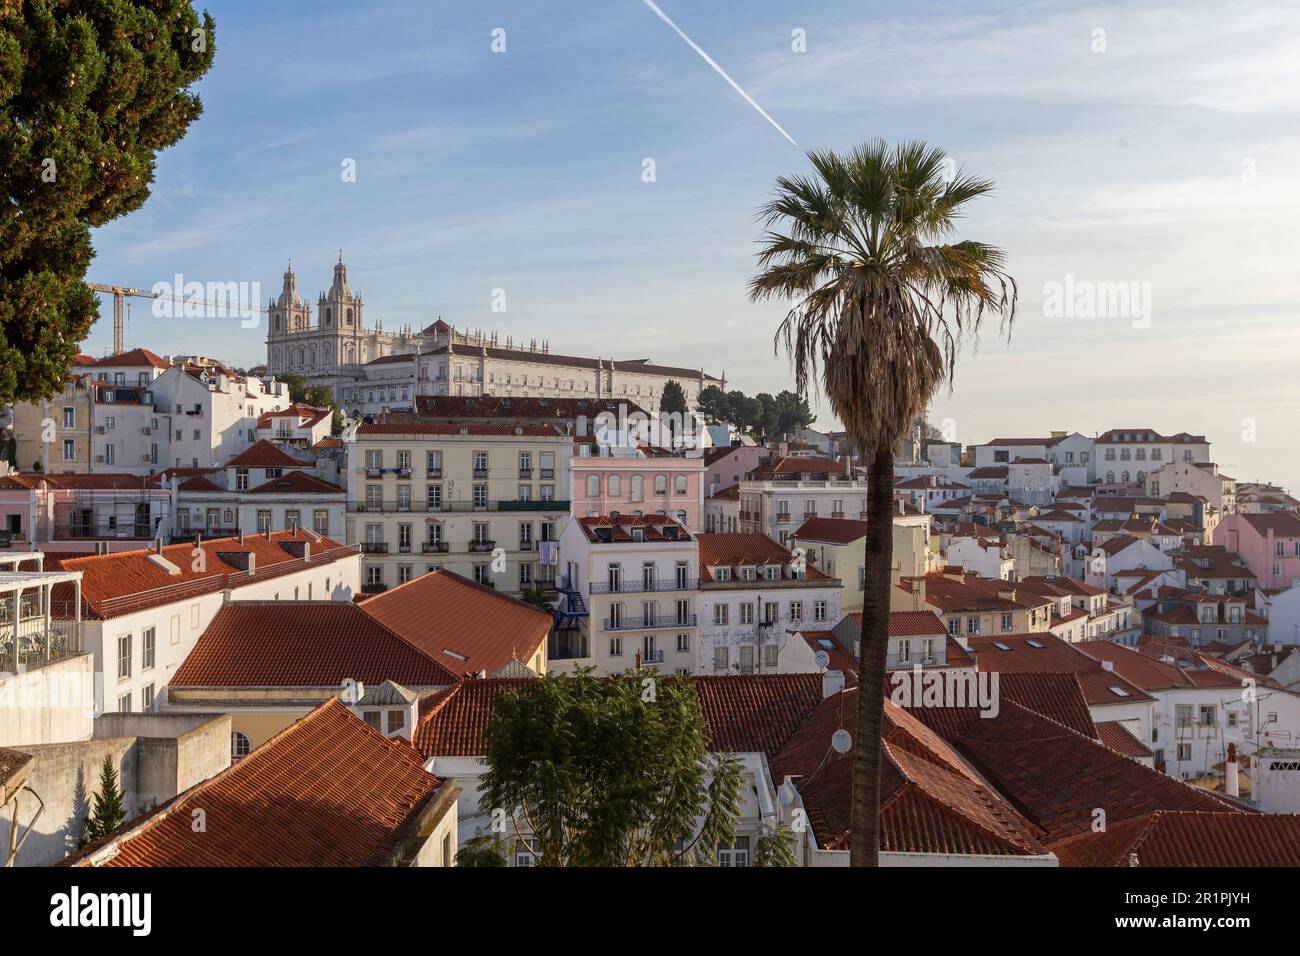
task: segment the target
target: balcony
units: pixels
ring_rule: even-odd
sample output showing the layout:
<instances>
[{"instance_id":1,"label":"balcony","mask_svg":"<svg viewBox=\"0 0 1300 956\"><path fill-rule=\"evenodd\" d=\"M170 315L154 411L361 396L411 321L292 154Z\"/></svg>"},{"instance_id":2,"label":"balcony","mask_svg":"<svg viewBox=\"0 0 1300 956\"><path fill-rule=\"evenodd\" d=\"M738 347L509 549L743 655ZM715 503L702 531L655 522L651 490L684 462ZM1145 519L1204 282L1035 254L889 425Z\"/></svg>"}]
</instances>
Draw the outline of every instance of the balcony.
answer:
<instances>
[{"instance_id":1,"label":"balcony","mask_svg":"<svg viewBox=\"0 0 1300 956\"><path fill-rule=\"evenodd\" d=\"M622 581L617 584L606 582L593 582L589 588L591 594L611 594L677 591L693 591L698 589L698 578L694 577L684 578L657 578L650 581L643 579Z\"/></svg>"},{"instance_id":2,"label":"balcony","mask_svg":"<svg viewBox=\"0 0 1300 956\"><path fill-rule=\"evenodd\" d=\"M495 547L495 541L491 539L477 539L469 541L468 550L471 553L478 553L491 552Z\"/></svg>"},{"instance_id":3,"label":"balcony","mask_svg":"<svg viewBox=\"0 0 1300 956\"><path fill-rule=\"evenodd\" d=\"M365 583L361 585L361 593L372 594L380 593L386 590L387 585L382 583Z\"/></svg>"},{"instance_id":4,"label":"balcony","mask_svg":"<svg viewBox=\"0 0 1300 956\"><path fill-rule=\"evenodd\" d=\"M531 481L533 477L533 473L531 469L520 468L518 474L518 478L521 480L526 480Z\"/></svg>"},{"instance_id":5,"label":"balcony","mask_svg":"<svg viewBox=\"0 0 1300 956\"><path fill-rule=\"evenodd\" d=\"M684 627L695 627L697 620L697 615L692 613L684 615L669 615L642 617L623 617L616 621L609 618L604 619L603 625L605 631L619 631L665 629Z\"/></svg>"},{"instance_id":6,"label":"balcony","mask_svg":"<svg viewBox=\"0 0 1300 956\"><path fill-rule=\"evenodd\" d=\"M662 664L665 659L665 653L662 649L646 652L642 652L641 658L643 664L651 665L656 664Z\"/></svg>"},{"instance_id":7,"label":"balcony","mask_svg":"<svg viewBox=\"0 0 1300 956\"><path fill-rule=\"evenodd\" d=\"M443 474L441 467L436 469L427 469L425 477L429 480L442 480Z\"/></svg>"},{"instance_id":8,"label":"balcony","mask_svg":"<svg viewBox=\"0 0 1300 956\"><path fill-rule=\"evenodd\" d=\"M581 633L574 632L553 632L550 637L548 649L548 659L553 662L559 660L578 660L590 657L587 639Z\"/></svg>"},{"instance_id":9,"label":"balcony","mask_svg":"<svg viewBox=\"0 0 1300 956\"><path fill-rule=\"evenodd\" d=\"M778 513L775 517L776 522L781 523L785 523L790 522L792 516L788 513Z\"/></svg>"},{"instance_id":10,"label":"balcony","mask_svg":"<svg viewBox=\"0 0 1300 956\"><path fill-rule=\"evenodd\" d=\"M488 477L488 468L476 468L473 469L473 479L486 480Z\"/></svg>"},{"instance_id":11,"label":"balcony","mask_svg":"<svg viewBox=\"0 0 1300 956\"><path fill-rule=\"evenodd\" d=\"M445 513L505 512L516 513L567 513L570 509L570 500L482 500L477 502L473 500L373 500L348 502L348 510L352 513L407 513L412 512Z\"/></svg>"},{"instance_id":12,"label":"balcony","mask_svg":"<svg viewBox=\"0 0 1300 956\"><path fill-rule=\"evenodd\" d=\"M422 553L428 554L431 553L448 553L448 545L444 542L424 542L421 547Z\"/></svg>"},{"instance_id":13,"label":"balcony","mask_svg":"<svg viewBox=\"0 0 1300 956\"><path fill-rule=\"evenodd\" d=\"M388 553L388 544L384 542L362 542L360 546L361 553L366 554L384 554Z\"/></svg>"}]
</instances>

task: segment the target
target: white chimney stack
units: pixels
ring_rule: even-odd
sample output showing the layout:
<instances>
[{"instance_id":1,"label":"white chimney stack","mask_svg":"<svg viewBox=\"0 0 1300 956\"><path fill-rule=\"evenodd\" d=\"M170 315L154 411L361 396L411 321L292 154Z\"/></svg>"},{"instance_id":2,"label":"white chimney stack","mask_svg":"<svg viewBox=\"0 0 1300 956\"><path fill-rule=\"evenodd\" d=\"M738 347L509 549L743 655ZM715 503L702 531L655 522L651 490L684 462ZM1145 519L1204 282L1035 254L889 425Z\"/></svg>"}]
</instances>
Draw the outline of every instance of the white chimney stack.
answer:
<instances>
[{"instance_id":1,"label":"white chimney stack","mask_svg":"<svg viewBox=\"0 0 1300 956\"><path fill-rule=\"evenodd\" d=\"M823 675L823 699L830 697L843 691L845 684L845 678L843 672L839 670L827 670Z\"/></svg>"},{"instance_id":2,"label":"white chimney stack","mask_svg":"<svg viewBox=\"0 0 1300 956\"><path fill-rule=\"evenodd\" d=\"M1229 743L1227 758L1225 765L1225 794L1230 797L1239 797L1239 768L1235 743Z\"/></svg>"}]
</instances>

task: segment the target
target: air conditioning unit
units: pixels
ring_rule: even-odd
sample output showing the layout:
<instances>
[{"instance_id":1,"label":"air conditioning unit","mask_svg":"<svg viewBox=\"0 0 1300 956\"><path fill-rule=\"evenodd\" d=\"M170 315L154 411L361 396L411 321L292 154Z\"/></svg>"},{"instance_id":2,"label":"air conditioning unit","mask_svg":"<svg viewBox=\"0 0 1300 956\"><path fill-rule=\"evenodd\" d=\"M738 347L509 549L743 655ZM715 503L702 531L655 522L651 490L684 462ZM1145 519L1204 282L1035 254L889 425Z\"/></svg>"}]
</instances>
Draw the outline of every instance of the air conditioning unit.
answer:
<instances>
[{"instance_id":1,"label":"air conditioning unit","mask_svg":"<svg viewBox=\"0 0 1300 956\"><path fill-rule=\"evenodd\" d=\"M102 463L106 460L105 459L103 455L98 455L95 459L97 463Z\"/></svg>"},{"instance_id":2,"label":"air conditioning unit","mask_svg":"<svg viewBox=\"0 0 1300 956\"><path fill-rule=\"evenodd\" d=\"M152 429L146 426L142 428L142 434L145 436L150 436L152 433Z\"/></svg>"},{"instance_id":3,"label":"air conditioning unit","mask_svg":"<svg viewBox=\"0 0 1300 956\"><path fill-rule=\"evenodd\" d=\"M106 433L106 429L105 426L96 426L96 433L101 435Z\"/></svg>"}]
</instances>

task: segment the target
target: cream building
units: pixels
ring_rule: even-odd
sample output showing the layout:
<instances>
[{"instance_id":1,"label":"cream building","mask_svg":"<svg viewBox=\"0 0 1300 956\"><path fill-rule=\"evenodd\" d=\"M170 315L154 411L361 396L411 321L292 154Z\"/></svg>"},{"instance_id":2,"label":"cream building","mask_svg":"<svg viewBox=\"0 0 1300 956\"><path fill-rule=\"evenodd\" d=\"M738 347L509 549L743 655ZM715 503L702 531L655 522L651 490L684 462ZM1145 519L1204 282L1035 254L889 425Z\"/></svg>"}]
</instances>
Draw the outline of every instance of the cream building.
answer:
<instances>
[{"instance_id":1,"label":"cream building","mask_svg":"<svg viewBox=\"0 0 1300 956\"><path fill-rule=\"evenodd\" d=\"M354 441L346 441L347 541L360 544L363 555L362 587L373 593L442 567L513 596L551 583L554 574L554 549L547 544L557 541L569 513L571 439L553 425L464 425L411 422L396 424L364 424L358 427Z\"/></svg>"},{"instance_id":2,"label":"cream building","mask_svg":"<svg viewBox=\"0 0 1300 956\"><path fill-rule=\"evenodd\" d=\"M341 407L354 416L412 408L415 395L624 398L651 412L658 412L664 384L671 379L680 383L692 408L701 389L713 384L725 390L726 381L696 369L663 366L646 359L622 360L556 355L546 342L503 340L495 333L460 331L440 319L419 332L409 326L386 333L381 320L367 328L363 296L351 289L341 254L329 290L318 295L315 312L298 293L293 269L284 272L281 296L268 303L267 374L297 373L333 387Z\"/></svg>"}]
</instances>

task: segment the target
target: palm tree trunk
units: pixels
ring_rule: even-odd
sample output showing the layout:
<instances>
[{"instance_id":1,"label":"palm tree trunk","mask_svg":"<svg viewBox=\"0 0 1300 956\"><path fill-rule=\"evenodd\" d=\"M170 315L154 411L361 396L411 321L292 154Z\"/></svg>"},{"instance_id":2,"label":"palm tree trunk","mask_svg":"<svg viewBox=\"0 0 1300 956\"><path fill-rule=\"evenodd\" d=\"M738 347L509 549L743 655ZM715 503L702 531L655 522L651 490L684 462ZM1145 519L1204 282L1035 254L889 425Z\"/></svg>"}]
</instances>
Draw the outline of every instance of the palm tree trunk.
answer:
<instances>
[{"instance_id":1,"label":"palm tree trunk","mask_svg":"<svg viewBox=\"0 0 1300 956\"><path fill-rule=\"evenodd\" d=\"M868 471L868 505L862 626L859 649L859 684L857 714L854 738L850 830L850 861L852 866L879 866L879 827L881 740L885 691L892 559L893 495L893 448L883 447L876 450Z\"/></svg>"}]
</instances>

